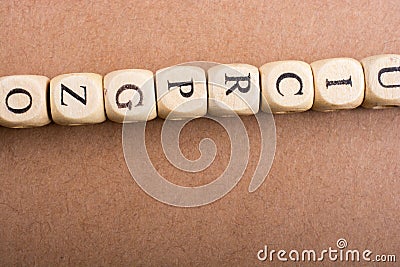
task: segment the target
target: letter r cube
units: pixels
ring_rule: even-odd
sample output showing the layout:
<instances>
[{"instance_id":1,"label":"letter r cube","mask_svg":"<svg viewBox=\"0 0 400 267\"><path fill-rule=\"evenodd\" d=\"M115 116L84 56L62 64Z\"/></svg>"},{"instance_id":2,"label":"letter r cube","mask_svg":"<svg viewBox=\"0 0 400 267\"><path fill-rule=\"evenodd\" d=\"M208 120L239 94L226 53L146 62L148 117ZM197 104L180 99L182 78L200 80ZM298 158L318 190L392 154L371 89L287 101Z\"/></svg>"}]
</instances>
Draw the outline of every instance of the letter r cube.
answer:
<instances>
[{"instance_id":1,"label":"letter r cube","mask_svg":"<svg viewBox=\"0 0 400 267\"><path fill-rule=\"evenodd\" d=\"M249 115L256 114L259 109L260 92L259 81L259 70L254 66L246 64L223 64L212 67L208 70L209 107L208 111L210 115L221 116L227 116L232 115L235 113L239 115Z\"/></svg>"}]
</instances>

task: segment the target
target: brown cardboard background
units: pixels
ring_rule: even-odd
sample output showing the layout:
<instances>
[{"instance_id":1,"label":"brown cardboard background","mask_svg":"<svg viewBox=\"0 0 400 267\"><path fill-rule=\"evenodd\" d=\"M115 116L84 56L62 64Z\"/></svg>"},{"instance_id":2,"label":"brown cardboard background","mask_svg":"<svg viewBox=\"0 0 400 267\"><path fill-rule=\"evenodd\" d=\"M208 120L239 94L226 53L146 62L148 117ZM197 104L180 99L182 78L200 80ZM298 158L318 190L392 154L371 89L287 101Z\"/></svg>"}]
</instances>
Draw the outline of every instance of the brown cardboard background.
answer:
<instances>
[{"instance_id":1,"label":"brown cardboard background","mask_svg":"<svg viewBox=\"0 0 400 267\"><path fill-rule=\"evenodd\" d=\"M400 258L400 186L399 181L400 109L368 110L360 109L326 114L314 112L276 116L277 146L275 161L265 183L255 193L249 194L247 188L258 157L255 152L244 177L236 188L224 198L208 206L190 209L174 208L158 202L146 195L131 178L123 158L121 142L121 125L109 122L97 125L76 127L49 126L24 130L0 128L0 265L123 265L184 266L225 265L248 266L257 264L256 253L266 244L277 249L323 249L335 245L337 238L344 237L349 243L349 248L369 249L377 253L396 253ZM381 53L400 53L400 4L396 1L226 1L38 1L1 1L0 6L0 75L25 74L39 74L51 77L67 72L96 72L102 74L121 68L143 68L155 71L160 68L188 61L203 60L225 63L242 62L258 66L273 60L296 59L311 62L318 59L342 56L360 58ZM204 176L179 175L160 157L157 165L171 180L186 184L192 183L188 178L208 182L224 170L225 155L230 146L219 134L219 128L205 120L199 120L187 126L182 137L182 149L187 152L197 147L197 140L206 136L212 137L221 149L216 162ZM150 123L150 144L159 142L157 137L162 121L158 119ZM250 132L253 152L257 150L257 133ZM250 130L256 126L254 118L243 119ZM160 145L150 146L151 155L161 154Z\"/></svg>"}]
</instances>

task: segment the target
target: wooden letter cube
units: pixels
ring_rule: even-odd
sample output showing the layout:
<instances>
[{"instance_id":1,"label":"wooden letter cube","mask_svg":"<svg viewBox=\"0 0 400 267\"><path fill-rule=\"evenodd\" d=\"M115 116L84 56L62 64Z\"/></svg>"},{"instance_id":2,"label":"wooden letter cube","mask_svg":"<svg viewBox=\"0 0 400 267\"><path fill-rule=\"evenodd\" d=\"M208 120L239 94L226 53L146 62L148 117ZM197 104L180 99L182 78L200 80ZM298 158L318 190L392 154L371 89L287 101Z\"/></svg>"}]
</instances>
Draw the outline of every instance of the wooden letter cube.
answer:
<instances>
[{"instance_id":1,"label":"wooden letter cube","mask_svg":"<svg viewBox=\"0 0 400 267\"><path fill-rule=\"evenodd\" d=\"M311 63L311 67L314 75L315 97L312 109L320 111L331 111L341 109L350 109L358 107L362 103L364 96L364 75L361 63L354 59L350 58L335 58L331 59L322 60Z\"/></svg>"},{"instance_id":2,"label":"wooden letter cube","mask_svg":"<svg viewBox=\"0 0 400 267\"><path fill-rule=\"evenodd\" d=\"M28 75L16 75L14 76L0 77L0 125L12 128L25 128L29 127L42 126L51 122L48 114L47 97L49 78L44 76Z\"/></svg>"},{"instance_id":3,"label":"wooden letter cube","mask_svg":"<svg viewBox=\"0 0 400 267\"><path fill-rule=\"evenodd\" d=\"M400 55L386 54L388 55L381 55L369 57L361 60L361 62L364 68L365 78L366 83L365 98L363 103L363 107L368 108L381 108L393 106L400 106Z\"/></svg>"},{"instance_id":4,"label":"wooden letter cube","mask_svg":"<svg viewBox=\"0 0 400 267\"><path fill-rule=\"evenodd\" d=\"M310 65L302 61L288 60L268 63L260 67L262 95L261 107L264 112L271 112L275 114L306 111L311 108L313 104L314 94L313 77Z\"/></svg>"},{"instance_id":5,"label":"wooden letter cube","mask_svg":"<svg viewBox=\"0 0 400 267\"><path fill-rule=\"evenodd\" d=\"M72 74L66 74L55 77L50 82L50 102L52 118L57 124L66 125L77 125L99 123L103 122L106 119L104 109L102 76L94 73L74 73Z\"/></svg>"},{"instance_id":6,"label":"wooden letter cube","mask_svg":"<svg viewBox=\"0 0 400 267\"><path fill-rule=\"evenodd\" d=\"M174 66L156 71L156 83L157 97L158 113L161 118L176 119L184 119L204 116L207 112L207 91L205 71L199 67L191 66Z\"/></svg>"},{"instance_id":7,"label":"wooden letter cube","mask_svg":"<svg viewBox=\"0 0 400 267\"><path fill-rule=\"evenodd\" d=\"M247 115L256 114L259 109L260 92L259 81L259 73L257 68L253 66L245 64L227 64L223 65L218 65L213 67L208 70L208 89L209 95L208 104L209 102L208 110L209 114L217 116L226 116L230 115L234 112L240 115Z\"/></svg>"},{"instance_id":8,"label":"wooden letter cube","mask_svg":"<svg viewBox=\"0 0 400 267\"><path fill-rule=\"evenodd\" d=\"M138 69L128 69L124 70L114 71L107 74L104 78L104 90L105 106L107 117L112 121L121 123L123 122L146 121L153 119L157 116L156 105L156 96L155 92L153 74L151 71Z\"/></svg>"}]
</instances>

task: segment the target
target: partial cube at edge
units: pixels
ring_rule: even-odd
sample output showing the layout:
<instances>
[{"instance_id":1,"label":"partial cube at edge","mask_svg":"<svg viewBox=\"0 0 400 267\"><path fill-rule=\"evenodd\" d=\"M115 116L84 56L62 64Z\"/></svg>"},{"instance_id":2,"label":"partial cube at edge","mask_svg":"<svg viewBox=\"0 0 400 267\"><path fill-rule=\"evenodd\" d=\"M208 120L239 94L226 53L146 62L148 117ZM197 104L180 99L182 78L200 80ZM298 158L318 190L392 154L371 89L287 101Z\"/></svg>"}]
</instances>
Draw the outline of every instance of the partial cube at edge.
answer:
<instances>
[{"instance_id":1,"label":"partial cube at edge","mask_svg":"<svg viewBox=\"0 0 400 267\"><path fill-rule=\"evenodd\" d=\"M205 72L202 68L194 66L174 66L156 71L156 83L157 97L158 115L164 119L186 119L200 117L206 115L207 111L207 94L206 77Z\"/></svg>"},{"instance_id":2,"label":"partial cube at edge","mask_svg":"<svg viewBox=\"0 0 400 267\"><path fill-rule=\"evenodd\" d=\"M0 125L12 128L24 128L42 126L51 122L48 114L47 97L49 81L49 78L44 76L32 75L14 75L14 76L0 77Z\"/></svg>"},{"instance_id":3,"label":"partial cube at edge","mask_svg":"<svg viewBox=\"0 0 400 267\"><path fill-rule=\"evenodd\" d=\"M314 98L314 88L312 71L310 65L305 62L301 61L287 60L268 63L260 67L261 81L261 88L262 96L261 107L264 112L271 112L276 114L298 112L302 112L308 110L312 107Z\"/></svg>"},{"instance_id":4,"label":"partial cube at edge","mask_svg":"<svg viewBox=\"0 0 400 267\"><path fill-rule=\"evenodd\" d=\"M149 70L135 69L127 69L110 72L104 78L104 92L105 106L107 117L112 121L121 123L125 122L146 121L154 119L157 115L156 104L156 95L154 85L153 73Z\"/></svg>"},{"instance_id":5,"label":"partial cube at edge","mask_svg":"<svg viewBox=\"0 0 400 267\"><path fill-rule=\"evenodd\" d=\"M53 78L50 82L50 104L52 117L55 123L63 125L76 125L100 123L106 120L104 108L103 87L102 75L91 73L73 73L71 74L64 74Z\"/></svg>"},{"instance_id":6,"label":"partial cube at edge","mask_svg":"<svg viewBox=\"0 0 400 267\"><path fill-rule=\"evenodd\" d=\"M374 109L397 106L400 106L400 55L392 54L381 55L373 56L362 59L361 62L364 68L364 72L366 84L365 97L364 101L362 105L366 108L376 108Z\"/></svg>"},{"instance_id":7,"label":"partial cube at edge","mask_svg":"<svg viewBox=\"0 0 400 267\"><path fill-rule=\"evenodd\" d=\"M334 58L330 59L321 60L311 63L311 67L313 72L314 78L315 95L313 109L319 111L331 111L343 109L352 109L360 106L363 100L365 86L363 69L360 62L351 58Z\"/></svg>"},{"instance_id":8,"label":"partial cube at edge","mask_svg":"<svg viewBox=\"0 0 400 267\"><path fill-rule=\"evenodd\" d=\"M208 112L210 115L221 116L229 116L235 113L239 115L249 115L256 114L259 109L260 92L259 81L259 72L257 67L246 64L222 64L210 68L208 71L208 91L209 95L208 102Z\"/></svg>"}]
</instances>

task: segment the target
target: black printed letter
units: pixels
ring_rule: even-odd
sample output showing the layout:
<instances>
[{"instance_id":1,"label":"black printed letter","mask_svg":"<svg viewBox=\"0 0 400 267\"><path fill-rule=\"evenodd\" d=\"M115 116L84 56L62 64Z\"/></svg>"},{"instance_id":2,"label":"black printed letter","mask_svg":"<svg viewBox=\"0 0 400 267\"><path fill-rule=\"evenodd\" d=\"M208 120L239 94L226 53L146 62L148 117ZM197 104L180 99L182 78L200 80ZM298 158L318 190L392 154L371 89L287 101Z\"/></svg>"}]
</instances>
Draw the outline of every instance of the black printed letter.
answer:
<instances>
[{"instance_id":1,"label":"black printed letter","mask_svg":"<svg viewBox=\"0 0 400 267\"><path fill-rule=\"evenodd\" d=\"M64 91L65 91L79 101L83 104L86 105L86 86L79 86L84 89L84 96L83 98L67 87L62 84L61 85L61 105L68 106L68 105L64 103L64 98L63 100Z\"/></svg>"},{"instance_id":2,"label":"black printed letter","mask_svg":"<svg viewBox=\"0 0 400 267\"><path fill-rule=\"evenodd\" d=\"M277 90L280 95L285 96L281 93L280 88L280 84L283 79L288 78L292 78L296 79L299 83L300 87L297 93L293 94L296 95L302 95L303 93L302 91L303 87L303 83L301 79L297 74L293 73L283 73L282 76L281 74L277 80L276 85Z\"/></svg>"},{"instance_id":3,"label":"black printed letter","mask_svg":"<svg viewBox=\"0 0 400 267\"><path fill-rule=\"evenodd\" d=\"M330 80L326 79L326 88L327 90L329 86L340 85L350 85L351 88L352 86L352 82L351 77L350 75L349 79L345 79L341 80L329 81Z\"/></svg>"},{"instance_id":4,"label":"black printed letter","mask_svg":"<svg viewBox=\"0 0 400 267\"><path fill-rule=\"evenodd\" d=\"M9 111L10 111L17 114L21 114L26 112L31 108L32 104L32 97L29 92L23 89L19 88L14 88L16 89L13 89L7 94L6 99L6 105ZM19 93L24 94L28 96L29 98L29 103L26 107L22 108L14 108L10 107L8 101L11 96Z\"/></svg>"},{"instance_id":5,"label":"black printed letter","mask_svg":"<svg viewBox=\"0 0 400 267\"><path fill-rule=\"evenodd\" d=\"M167 79L168 86L168 90L169 90L173 87L179 87L180 89L180 94L184 97L188 98L192 96L194 92L193 81L193 79L190 80L192 81L186 82L178 82L170 83ZM190 88L191 88L189 92L185 92L182 90L182 86L190 86Z\"/></svg>"},{"instance_id":6,"label":"black printed letter","mask_svg":"<svg viewBox=\"0 0 400 267\"><path fill-rule=\"evenodd\" d=\"M400 84L393 84L389 85L383 84L382 80L381 79L382 74L386 73L387 72L400 72L400 66L398 67L393 67L385 68L381 69L378 73L378 81L381 86L385 88L391 88L400 87Z\"/></svg>"},{"instance_id":7,"label":"black printed letter","mask_svg":"<svg viewBox=\"0 0 400 267\"><path fill-rule=\"evenodd\" d=\"M226 85L228 81L235 81L236 83L230 88L226 91L226 95L228 95L234 91L236 89L237 89L242 93L247 93L250 89L250 79L251 77L249 72L248 76L230 77L225 73L225 83ZM246 87L241 87L239 84L240 81L247 81L247 83Z\"/></svg>"},{"instance_id":8,"label":"black printed letter","mask_svg":"<svg viewBox=\"0 0 400 267\"><path fill-rule=\"evenodd\" d=\"M133 90L137 92L138 92L140 98L138 103L135 107L144 105L143 104L143 94L142 92L136 85L132 84L125 84L119 88L116 94L116 103L119 109L120 108L128 108L130 111L132 107L132 102L130 99L128 102L122 103L119 102L119 97L122 93L123 91L128 90Z\"/></svg>"}]
</instances>

